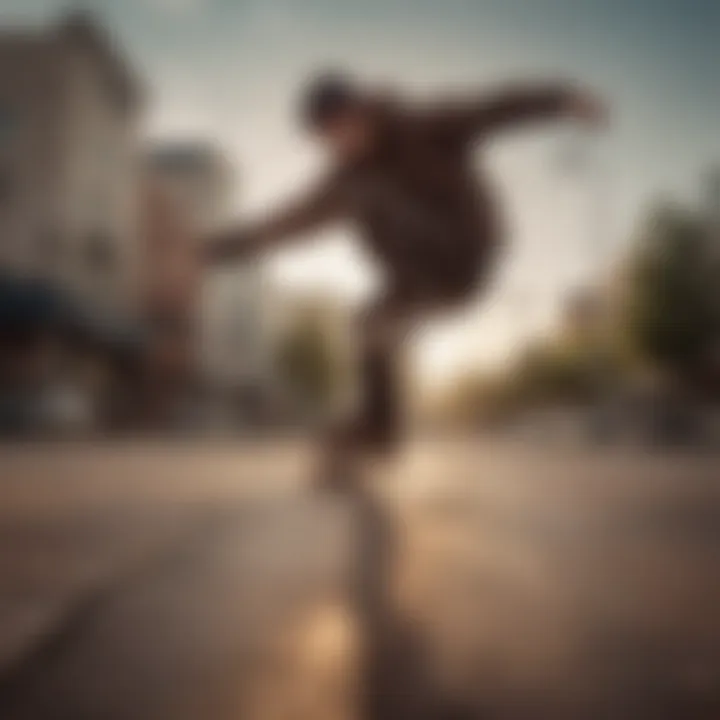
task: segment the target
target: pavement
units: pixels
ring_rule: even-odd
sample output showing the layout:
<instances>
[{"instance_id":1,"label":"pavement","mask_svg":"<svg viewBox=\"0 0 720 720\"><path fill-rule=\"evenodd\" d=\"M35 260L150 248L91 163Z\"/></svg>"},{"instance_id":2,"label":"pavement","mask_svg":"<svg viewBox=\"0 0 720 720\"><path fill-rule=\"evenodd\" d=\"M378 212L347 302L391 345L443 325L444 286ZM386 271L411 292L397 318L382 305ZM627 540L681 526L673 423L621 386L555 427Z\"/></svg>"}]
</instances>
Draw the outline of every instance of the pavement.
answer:
<instances>
[{"instance_id":1,"label":"pavement","mask_svg":"<svg viewBox=\"0 0 720 720\"><path fill-rule=\"evenodd\" d=\"M332 495L310 489L311 456L302 442L144 442L5 446L0 452L0 715L3 720L260 720L518 718L720 718L720 470L717 457L542 447L477 438L416 443L394 465L373 469L362 492Z\"/></svg>"}]
</instances>

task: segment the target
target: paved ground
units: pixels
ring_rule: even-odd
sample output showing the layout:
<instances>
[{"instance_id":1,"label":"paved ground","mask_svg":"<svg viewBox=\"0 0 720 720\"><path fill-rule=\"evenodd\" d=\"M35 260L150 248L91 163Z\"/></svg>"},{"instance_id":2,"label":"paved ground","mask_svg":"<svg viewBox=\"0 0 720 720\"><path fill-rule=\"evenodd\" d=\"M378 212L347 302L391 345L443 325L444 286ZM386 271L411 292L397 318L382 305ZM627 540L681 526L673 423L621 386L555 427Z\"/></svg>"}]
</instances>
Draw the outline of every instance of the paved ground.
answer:
<instances>
[{"instance_id":1,"label":"paved ground","mask_svg":"<svg viewBox=\"0 0 720 720\"><path fill-rule=\"evenodd\" d=\"M417 445L398 467L377 474L378 488L353 497L323 496L305 489L309 459L301 447L272 443L243 447L227 444L6 447L0 451L0 717L4 720L184 720L396 718L719 718L720 714L720 468L716 459L541 449L514 444L460 441Z\"/></svg>"}]
</instances>

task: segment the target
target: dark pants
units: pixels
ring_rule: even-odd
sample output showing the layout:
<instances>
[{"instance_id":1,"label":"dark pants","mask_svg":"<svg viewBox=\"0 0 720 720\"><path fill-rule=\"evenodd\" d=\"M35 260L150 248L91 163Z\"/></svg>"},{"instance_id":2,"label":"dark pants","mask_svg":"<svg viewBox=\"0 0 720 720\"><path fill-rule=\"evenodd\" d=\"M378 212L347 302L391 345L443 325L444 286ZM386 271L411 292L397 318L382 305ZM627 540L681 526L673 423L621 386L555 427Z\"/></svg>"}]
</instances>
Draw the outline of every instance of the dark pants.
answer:
<instances>
[{"instance_id":1,"label":"dark pants","mask_svg":"<svg viewBox=\"0 0 720 720\"><path fill-rule=\"evenodd\" d=\"M359 415L355 423L354 435L364 449L372 451L393 451L401 439L403 424L402 386L403 382L403 357L407 339L421 323L459 306L471 296L475 282L444 282L396 281L360 315L357 331L359 340L361 396Z\"/></svg>"}]
</instances>

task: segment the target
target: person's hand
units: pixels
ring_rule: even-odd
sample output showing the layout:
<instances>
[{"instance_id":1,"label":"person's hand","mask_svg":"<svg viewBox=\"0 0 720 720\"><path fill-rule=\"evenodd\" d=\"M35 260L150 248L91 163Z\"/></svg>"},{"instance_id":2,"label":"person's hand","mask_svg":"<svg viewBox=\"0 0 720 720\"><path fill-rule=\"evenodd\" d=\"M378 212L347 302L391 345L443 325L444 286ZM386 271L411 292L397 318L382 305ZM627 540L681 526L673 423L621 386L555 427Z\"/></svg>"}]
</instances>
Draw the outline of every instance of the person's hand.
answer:
<instances>
[{"instance_id":1,"label":"person's hand","mask_svg":"<svg viewBox=\"0 0 720 720\"><path fill-rule=\"evenodd\" d=\"M596 128L603 128L609 123L609 111L607 105L599 96L587 91L580 89L572 92L568 100L568 109L570 116L584 124Z\"/></svg>"}]
</instances>

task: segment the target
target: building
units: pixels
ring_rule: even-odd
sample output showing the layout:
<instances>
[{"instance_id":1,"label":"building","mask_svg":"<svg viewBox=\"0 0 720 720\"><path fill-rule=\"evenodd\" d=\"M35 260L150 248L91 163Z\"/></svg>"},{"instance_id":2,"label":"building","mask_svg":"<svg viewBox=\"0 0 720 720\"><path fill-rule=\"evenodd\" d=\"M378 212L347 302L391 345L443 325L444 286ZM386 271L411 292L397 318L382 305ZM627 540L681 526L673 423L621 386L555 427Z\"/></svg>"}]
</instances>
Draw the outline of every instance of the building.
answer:
<instances>
[{"instance_id":1,"label":"building","mask_svg":"<svg viewBox=\"0 0 720 720\"><path fill-rule=\"evenodd\" d=\"M140 99L139 85L110 37L87 16L78 13L51 27L34 30L5 30L0 33L0 268L13 274L45 278L68 290L80 302L111 314L131 314L137 301L139 256L136 227L136 144Z\"/></svg>"},{"instance_id":2,"label":"building","mask_svg":"<svg viewBox=\"0 0 720 720\"><path fill-rule=\"evenodd\" d=\"M181 418L197 380L199 352L199 312L201 268L197 245L188 220L182 209L162 187L148 180L143 185L141 235L144 251L141 312L147 332L144 349L143 396L143 420L156 425L168 425Z\"/></svg>"},{"instance_id":3,"label":"building","mask_svg":"<svg viewBox=\"0 0 720 720\"><path fill-rule=\"evenodd\" d=\"M200 318L200 365L205 385L218 397L231 400L241 414L259 402L270 380L265 295L262 270L255 265L247 267L223 269L205 273L202 284ZM146 161L147 173L183 213L199 245L207 233L228 219L229 201L233 180L231 168L222 153L211 144L200 142L161 143L148 151Z\"/></svg>"},{"instance_id":4,"label":"building","mask_svg":"<svg viewBox=\"0 0 720 720\"><path fill-rule=\"evenodd\" d=\"M145 161L145 171L183 211L190 222L194 232L201 234L213 229L226 218L234 179L232 168L222 152L211 143L202 141L168 141L155 144L147 150Z\"/></svg>"},{"instance_id":5,"label":"building","mask_svg":"<svg viewBox=\"0 0 720 720\"><path fill-rule=\"evenodd\" d=\"M141 87L112 38L86 13L68 15L55 24L36 28L6 28L0 31L0 279L6 286L2 345L8 353L18 352L22 364L43 367L42 381L56 380L62 372L65 384L93 378L93 395L115 382L115 375L128 369L125 354L133 344L140 296L139 272L141 257L137 229L137 126L142 104ZM40 351L47 361L29 363L28 358ZM13 331L22 330L22 347ZM12 386L13 377L4 377L3 384ZM20 308L18 317L13 317L13 308ZM72 346L65 341L72 335Z\"/></svg>"}]
</instances>

